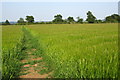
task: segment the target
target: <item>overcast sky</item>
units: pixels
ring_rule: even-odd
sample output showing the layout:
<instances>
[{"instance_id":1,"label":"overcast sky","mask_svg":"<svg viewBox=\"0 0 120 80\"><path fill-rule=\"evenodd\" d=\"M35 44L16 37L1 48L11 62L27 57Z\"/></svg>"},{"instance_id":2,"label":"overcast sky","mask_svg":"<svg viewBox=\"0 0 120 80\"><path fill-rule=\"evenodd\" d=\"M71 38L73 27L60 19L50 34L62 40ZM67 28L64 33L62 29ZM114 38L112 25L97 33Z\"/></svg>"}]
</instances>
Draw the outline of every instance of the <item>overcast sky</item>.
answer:
<instances>
[{"instance_id":1,"label":"overcast sky","mask_svg":"<svg viewBox=\"0 0 120 80\"><path fill-rule=\"evenodd\" d=\"M70 2L70 1L73 1L73 0L69 0L69 2L55 2L55 0L52 0L53 2L50 2L50 0L49 0L49 3L48 0L44 0L44 1L46 1L46 2L42 2L43 0L41 0L37 2L37 0L34 0L34 2L14 2L14 0L13 0L13 2L10 2L10 0L9 1L8 3L7 0L5 0L4 2L2 2L2 21L5 21L7 18L9 21L17 21L20 17L25 18L25 16L30 15L34 16L35 19L35 21L50 21L54 19L54 15L56 15L56 14L61 14L63 16L63 19L65 19L70 16L74 17L75 20L77 16L81 17L81 18L84 18L85 21L87 15L86 15L87 11L90 11L93 12L94 15L96 16L98 19L104 19L105 18L105 16L108 16L108 15L115 14L116 13L117 14L118 13L118 2L119 0L109 0L109 2L94 2L94 0L91 0L91 3L90 0L89 0L89 2L87 2L88 0L85 0L86 2L77 2L77 0L74 0L74 2ZM108 0L104 0L104 1L108 1ZM30 0L33 1L33 0ZM102 1L102 0L99 0ZM12 0L11 0L12 1ZM18 0L19 1L19 0ZM21 1L22 1L22 0ZM26 0L27 1L27 0ZM59 1L59 0L58 0ZM66 1L67 1L67 0ZM80 0L79 0L80 1ZM36 2L35 2L36 1ZM93 2L92 2L93 1Z\"/></svg>"}]
</instances>

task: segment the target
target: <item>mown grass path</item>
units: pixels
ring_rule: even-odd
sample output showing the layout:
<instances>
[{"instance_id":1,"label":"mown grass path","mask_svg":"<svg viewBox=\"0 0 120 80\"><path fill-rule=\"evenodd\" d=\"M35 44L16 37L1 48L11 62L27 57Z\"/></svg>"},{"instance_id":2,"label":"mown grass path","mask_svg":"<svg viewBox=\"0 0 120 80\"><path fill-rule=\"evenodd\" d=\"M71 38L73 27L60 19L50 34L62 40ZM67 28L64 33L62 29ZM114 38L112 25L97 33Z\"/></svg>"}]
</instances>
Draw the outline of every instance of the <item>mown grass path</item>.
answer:
<instances>
[{"instance_id":1,"label":"mown grass path","mask_svg":"<svg viewBox=\"0 0 120 80\"><path fill-rule=\"evenodd\" d=\"M50 78L50 76L52 72L50 72L48 71L48 67L44 61L42 60L44 60L42 56L41 57L42 53L42 50L40 49L38 40L35 38L27 28L23 28L24 39L23 40L24 45L22 51L22 53L26 54L25 55L23 59L21 61L22 65L20 74L18 75L20 75L19 78Z\"/></svg>"}]
</instances>

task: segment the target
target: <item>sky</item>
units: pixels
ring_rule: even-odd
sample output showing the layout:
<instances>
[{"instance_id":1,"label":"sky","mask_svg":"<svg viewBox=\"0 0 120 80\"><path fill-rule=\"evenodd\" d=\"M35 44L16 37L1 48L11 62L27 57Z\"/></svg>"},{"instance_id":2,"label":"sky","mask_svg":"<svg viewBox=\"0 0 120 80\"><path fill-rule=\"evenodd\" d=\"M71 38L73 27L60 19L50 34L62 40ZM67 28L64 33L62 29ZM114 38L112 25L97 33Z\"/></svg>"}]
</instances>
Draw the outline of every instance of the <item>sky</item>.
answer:
<instances>
[{"instance_id":1,"label":"sky","mask_svg":"<svg viewBox=\"0 0 120 80\"><path fill-rule=\"evenodd\" d=\"M86 14L89 10L90 11L94 14L93 15L97 17L97 19L103 19L107 16L111 15L112 14L117 14L118 12L118 3L117 1L119 0L114 0L114 1L112 0L108 2L86 2L88 1L84 2L53 2L55 1L51 2L50 1L48 2L42 2L44 0L40 0L42 1L40 2L41 1L37 2L38 1L30 2L16 2L8 1L10 2L4 1L2 3L2 21L5 21L7 19L10 21L16 21L21 17L25 19L26 16L30 16L30 15L34 16L36 22L37 21L51 21L53 20L55 15L57 14L61 14L63 17L63 19L65 19L69 17L70 16L74 17L75 21L76 20L76 16L77 18L78 16L84 19L85 20L87 16ZM48 0L45 0L46 1Z\"/></svg>"},{"instance_id":2,"label":"sky","mask_svg":"<svg viewBox=\"0 0 120 80\"><path fill-rule=\"evenodd\" d=\"M3 2L118 2L120 0L0 0Z\"/></svg>"}]
</instances>

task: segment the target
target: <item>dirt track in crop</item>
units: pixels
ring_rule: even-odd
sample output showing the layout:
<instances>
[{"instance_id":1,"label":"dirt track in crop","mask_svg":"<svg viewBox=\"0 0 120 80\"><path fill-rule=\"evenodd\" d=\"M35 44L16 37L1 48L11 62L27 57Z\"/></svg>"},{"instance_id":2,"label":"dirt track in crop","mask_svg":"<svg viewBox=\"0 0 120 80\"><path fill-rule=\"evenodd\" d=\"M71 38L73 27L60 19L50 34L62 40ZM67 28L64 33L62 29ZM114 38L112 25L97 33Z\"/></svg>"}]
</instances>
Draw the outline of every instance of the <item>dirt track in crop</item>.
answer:
<instances>
[{"instance_id":1,"label":"dirt track in crop","mask_svg":"<svg viewBox=\"0 0 120 80\"><path fill-rule=\"evenodd\" d=\"M43 67L43 65L46 65L45 62L42 61L43 59L42 57L36 57L36 56L32 55L32 53L34 53L35 51L38 51L36 49L32 49L32 50L26 51L27 56L28 55L28 58L26 59L21 60L22 63L25 64L22 66L21 72L20 72L22 75L19 76L19 78L51 78L49 75L51 75L52 72L49 72L49 73L44 73L44 74L41 74L39 73L41 71L41 69L46 69L46 67ZM41 62L32 63L31 65L30 62L34 62L34 61L41 61ZM37 70L36 68L38 68ZM40 68L40 69L39 69Z\"/></svg>"},{"instance_id":2,"label":"dirt track in crop","mask_svg":"<svg viewBox=\"0 0 120 80\"><path fill-rule=\"evenodd\" d=\"M51 78L51 76L52 72L50 71L48 66L45 62L44 57L43 59L43 54L44 54L41 49L40 46L39 42L36 37L32 35L31 31L24 27L23 26L23 30L22 28L24 36L22 41L23 45L22 51L23 57L21 60L21 69L19 74L19 78Z\"/></svg>"}]
</instances>

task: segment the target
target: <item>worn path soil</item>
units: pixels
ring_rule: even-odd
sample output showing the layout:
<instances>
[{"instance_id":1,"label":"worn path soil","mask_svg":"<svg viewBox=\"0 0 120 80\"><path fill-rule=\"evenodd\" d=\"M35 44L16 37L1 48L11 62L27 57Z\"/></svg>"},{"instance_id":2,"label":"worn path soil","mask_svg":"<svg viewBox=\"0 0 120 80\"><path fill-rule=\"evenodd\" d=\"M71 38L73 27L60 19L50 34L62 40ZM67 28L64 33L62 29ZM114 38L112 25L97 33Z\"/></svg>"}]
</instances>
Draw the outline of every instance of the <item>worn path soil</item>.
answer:
<instances>
[{"instance_id":1,"label":"worn path soil","mask_svg":"<svg viewBox=\"0 0 120 80\"><path fill-rule=\"evenodd\" d=\"M29 52L26 52L26 54L28 54L28 59L21 60L21 61L24 65L22 66L21 72L20 72L22 75L19 76L19 78L50 78L50 76L52 72L41 74L39 72L41 71L41 69L45 69L46 67L43 67L43 65L45 65L45 63L44 62L42 62L43 59L42 57L37 57L37 58L35 58L36 56L32 55L32 53L34 53L34 51L36 51L36 49L34 49L34 51L31 51L31 52L29 51ZM30 64L30 62L34 62L34 61L41 61L42 62L42 64L40 62L36 62L36 63ZM36 68L38 68L37 71ZM43 63L44 63L44 64ZM39 69L40 68L40 69Z\"/></svg>"},{"instance_id":2,"label":"worn path soil","mask_svg":"<svg viewBox=\"0 0 120 80\"><path fill-rule=\"evenodd\" d=\"M48 66L44 61L44 59L41 55L41 51L39 47L39 43L38 41L31 33L27 28L23 28L24 37L22 43L23 43L23 47L22 51L25 55L23 59L21 61L22 65L21 70L19 74L19 78L51 78L51 76L52 72L50 71L49 70Z\"/></svg>"}]
</instances>

